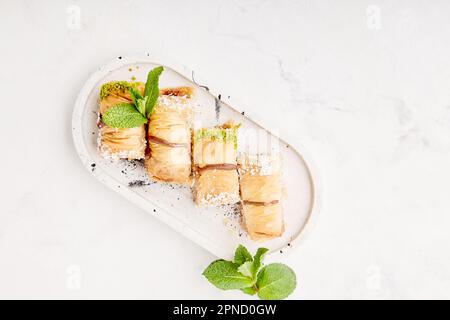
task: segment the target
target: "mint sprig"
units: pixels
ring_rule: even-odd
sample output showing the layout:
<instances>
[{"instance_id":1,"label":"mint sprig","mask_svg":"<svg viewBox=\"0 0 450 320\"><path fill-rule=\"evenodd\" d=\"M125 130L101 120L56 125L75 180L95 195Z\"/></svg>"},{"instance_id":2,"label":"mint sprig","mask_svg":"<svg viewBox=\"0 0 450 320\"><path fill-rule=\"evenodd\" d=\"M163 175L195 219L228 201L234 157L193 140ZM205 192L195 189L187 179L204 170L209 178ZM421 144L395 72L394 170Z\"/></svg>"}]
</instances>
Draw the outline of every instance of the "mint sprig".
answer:
<instances>
[{"instance_id":1,"label":"mint sprig","mask_svg":"<svg viewBox=\"0 0 450 320\"><path fill-rule=\"evenodd\" d=\"M116 128L129 128L138 127L146 123L147 123L156 104L159 96L159 78L164 69L162 66L155 68L148 73L147 81L145 85L144 96L133 85L123 86L122 87L127 89L130 93L132 100L132 104L120 103L109 108L102 116L102 121L108 126ZM102 92L104 91L102 87Z\"/></svg>"},{"instance_id":2,"label":"mint sprig","mask_svg":"<svg viewBox=\"0 0 450 320\"><path fill-rule=\"evenodd\" d=\"M247 294L252 295L258 295L259 298L265 300L280 300L289 296L296 289L296 276L292 269L285 265L280 263L273 263L263 267L263 261L266 253L268 252L268 248L259 248L253 258L245 246L239 245L235 252L233 261L218 260L213 262L204 270L203 274L207 279L211 283L219 289L226 290L238 289Z\"/></svg>"}]
</instances>

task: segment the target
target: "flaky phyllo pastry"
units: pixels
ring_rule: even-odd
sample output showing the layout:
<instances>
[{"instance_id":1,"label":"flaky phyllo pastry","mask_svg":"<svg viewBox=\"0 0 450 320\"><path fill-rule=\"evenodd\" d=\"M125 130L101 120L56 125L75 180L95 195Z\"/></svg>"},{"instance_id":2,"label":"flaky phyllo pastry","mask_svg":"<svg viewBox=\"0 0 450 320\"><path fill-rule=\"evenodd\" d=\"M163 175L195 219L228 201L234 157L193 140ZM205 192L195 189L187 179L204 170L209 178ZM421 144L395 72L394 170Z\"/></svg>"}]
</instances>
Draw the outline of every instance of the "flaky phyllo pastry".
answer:
<instances>
[{"instance_id":1,"label":"flaky phyllo pastry","mask_svg":"<svg viewBox=\"0 0 450 320\"><path fill-rule=\"evenodd\" d=\"M194 199L197 205L225 205L237 203L239 200L239 185L236 156L237 148L237 132L238 126L231 124L222 125L224 126L195 130L193 137L193 155L195 180L194 187Z\"/></svg>"},{"instance_id":2,"label":"flaky phyllo pastry","mask_svg":"<svg viewBox=\"0 0 450 320\"><path fill-rule=\"evenodd\" d=\"M145 166L150 177L158 181L185 184L189 183L191 174L191 135L192 109L191 100L193 92L192 88L184 87L160 90L160 96L150 119L147 136L149 145L148 152L145 159Z\"/></svg>"},{"instance_id":3,"label":"flaky phyllo pastry","mask_svg":"<svg viewBox=\"0 0 450 320\"><path fill-rule=\"evenodd\" d=\"M143 159L145 155L146 144L145 133L145 125L132 128L115 128L108 126L99 119L99 146L101 154L106 157L126 159ZM144 85L139 83L131 83L124 81L114 81L103 85L100 92L99 107L99 113L101 118L111 107L121 103L131 103L132 99L129 90L131 85L143 94L144 89Z\"/></svg>"},{"instance_id":4,"label":"flaky phyllo pastry","mask_svg":"<svg viewBox=\"0 0 450 320\"><path fill-rule=\"evenodd\" d=\"M266 155L248 156L250 155L243 155L239 157L239 171L243 221L248 233L253 240L267 240L272 238L281 236L284 231L284 226L282 209L281 205L282 189L280 179L280 162L279 157L274 157Z\"/></svg>"}]
</instances>

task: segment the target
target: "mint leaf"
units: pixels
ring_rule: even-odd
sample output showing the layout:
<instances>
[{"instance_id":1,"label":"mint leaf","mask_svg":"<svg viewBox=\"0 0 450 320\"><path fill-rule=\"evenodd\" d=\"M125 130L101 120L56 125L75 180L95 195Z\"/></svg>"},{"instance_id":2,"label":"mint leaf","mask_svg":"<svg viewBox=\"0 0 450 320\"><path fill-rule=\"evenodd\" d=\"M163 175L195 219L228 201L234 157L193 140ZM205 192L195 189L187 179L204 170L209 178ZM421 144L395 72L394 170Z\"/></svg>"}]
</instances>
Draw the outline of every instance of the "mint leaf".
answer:
<instances>
[{"instance_id":1,"label":"mint leaf","mask_svg":"<svg viewBox=\"0 0 450 320\"><path fill-rule=\"evenodd\" d=\"M136 108L145 118L146 114L145 112L146 108L146 102L148 97L147 96L141 99L138 99L135 104L136 106Z\"/></svg>"},{"instance_id":2,"label":"mint leaf","mask_svg":"<svg viewBox=\"0 0 450 320\"><path fill-rule=\"evenodd\" d=\"M241 289L239 289L243 292L249 295L255 295L257 292L254 287L250 287Z\"/></svg>"},{"instance_id":3,"label":"mint leaf","mask_svg":"<svg viewBox=\"0 0 450 320\"><path fill-rule=\"evenodd\" d=\"M131 86L130 85L129 91L132 98L134 104L137 105L137 101L141 99L143 99L143 97L139 91L135 88Z\"/></svg>"},{"instance_id":4,"label":"mint leaf","mask_svg":"<svg viewBox=\"0 0 450 320\"><path fill-rule=\"evenodd\" d=\"M258 288L258 295L260 299L269 300L280 300L285 298L291 294L294 290L296 286L296 278L295 274L292 269L287 266L283 264L278 263L274 263L266 266L262 268L258 275L256 284Z\"/></svg>"},{"instance_id":5,"label":"mint leaf","mask_svg":"<svg viewBox=\"0 0 450 320\"><path fill-rule=\"evenodd\" d=\"M241 265L246 262L249 261L253 261L253 259L251 255L247 249L242 245L239 245L236 250L235 253L234 259L234 263Z\"/></svg>"},{"instance_id":6,"label":"mint leaf","mask_svg":"<svg viewBox=\"0 0 450 320\"><path fill-rule=\"evenodd\" d=\"M135 106L131 104L121 103L113 106L105 112L102 116L102 121L107 125L111 127L118 128L129 128L138 127L144 124L148 121L140 112L136 110Z\"/></svg>"},{"instance_id":7,"label":"mint leaf","mask_svg":"<svg viewBox=\"0 0 450 320\"><path fill-rule=\"evenodd\" d=\"M238 266L234 263L230 261L221 260L217 260L209 265L204 271L203 274L209 282L218 288L223 290L240 289L252 286L254 282L252 278L244 276L237 270Z\"/></svg>"},{"instance_id":8,"label":"mint leaf","mask_svg":"<svg viewBox=\"0 0 450 320\"><path fill-rule=\"evenodd\" d=\"M139 91L135 88L134 87L130 87L129 91L132 98L134 104L137 110L144 116L146 116L146 105L147 97L143 97Z\"/></svg>"},{"instance_id":9,"label":"mint leaf","mask_svg":"<svg viewBox=\"0 0 450 320\"><path fill-rule=\"evenodd\" d=\"M164 69L162 66L155 68L148 73L147 80L145 87L144 95L147 97L145 115L146 113L147 118L151 118L150 117L159 97L159 78Z\"/></svg>"},{"instance_id":10,"label":"mint leaf","mask_svg":"<svg viewBox=\"0 0 450 320\"><path fill-rule=\"evenodd\" d=\"M244 275L245 276L249 277L254 278L252 274L252 270L253 262L249 261L246 262L242 264L242 265L238 267L238 271Z\"/></svg>"},{"instance_id":11,"label":"mint leaf","mask_svg":"<svg viewBox=\"0 0 450 320\"><path fill-rule=\"evenodd\" d=\"M251 271L251 275L252 277L256 277L257 274L262 265L262 262L266 253L270 250L266 248L259 248L256 253L254 257L252 265L250 271Z\"/></svg>"}]
</instances>

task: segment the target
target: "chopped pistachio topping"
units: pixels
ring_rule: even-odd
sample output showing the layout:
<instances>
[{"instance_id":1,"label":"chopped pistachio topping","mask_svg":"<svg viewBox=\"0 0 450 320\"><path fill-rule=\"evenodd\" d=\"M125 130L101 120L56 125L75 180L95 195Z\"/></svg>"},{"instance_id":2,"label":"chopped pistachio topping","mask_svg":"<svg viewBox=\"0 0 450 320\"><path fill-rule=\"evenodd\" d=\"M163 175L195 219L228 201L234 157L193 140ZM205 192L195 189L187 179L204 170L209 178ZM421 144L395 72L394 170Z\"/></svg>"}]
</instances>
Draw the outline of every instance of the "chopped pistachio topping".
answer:
<instances>
[{"instance_id":1,"label":"chopped pistachio topping","mask_svg":"<svg viewBox=\"0 0 450 320\"><path fill-rule=\"evenodd\" d=\"M112 93L123 92L128 91L131 86L130 82L124 81L114 81L105 84L101 87L100 94L100 99L104 99Z\"/></svg>"},{"instance_id":2,"label":"chopped pistachio topping","mask_svg":"<svg viewBox=\"0 0 450 320\"><path fill-rule=\"evenodd\" d=\"M237 149L237 132L239 125L231 127L224 128L224 127L203 128L196 131L194 135L195 142L199 142L200 140L207 139L214 141L216 140L225 142L229 141L233 141L235 149Z\"/></svg>"},{"instance_id":3,"label":"chopped pistachio topping","mask_svg":"<svg viewBox=\"0 0 450 320\"><path fill-rule=\"evenodd\" d=\"M115 81L107 83L106 83L101 87L100 94L100 99L102 100L104 99L111 94L119 92L124 93L127 91L129 91L131 87L135 88L135 89L139 87L139 85L142 85L142 82L135 81L131 82L125 81ZM135 76L134 79L132 80L136 80Z\"/></svg>"}]
</instances>

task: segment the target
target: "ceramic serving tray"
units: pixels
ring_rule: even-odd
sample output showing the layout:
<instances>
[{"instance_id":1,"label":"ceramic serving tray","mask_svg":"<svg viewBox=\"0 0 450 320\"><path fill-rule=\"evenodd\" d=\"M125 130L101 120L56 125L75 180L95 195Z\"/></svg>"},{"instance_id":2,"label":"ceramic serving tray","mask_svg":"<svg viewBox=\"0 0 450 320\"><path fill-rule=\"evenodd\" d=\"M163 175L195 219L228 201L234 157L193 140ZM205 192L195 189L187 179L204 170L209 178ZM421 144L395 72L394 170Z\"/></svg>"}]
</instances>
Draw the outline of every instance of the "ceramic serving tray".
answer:
<instances>
[{"instance_id":1,"label":"ceramic serving tray","mask_svg":"<svg viewBox=\"0 0 450 320\"><path fill-rule=\"evenodd\" d=\"M161 57L146 55L142 57L118 57L92 74L81 90L75 104L72 127L75 146L83 164L98 180L150 214L164 222L191 240L219 257L230 258L238 244L243 244L252 251L261 246L268 247L271 253L285 253L298 245L305 237L312 225L317 212L319 194L316 175L311 168L311 163L298 143L289 143L273 134L239 111L240 106L236 100L219 96L219 87L211 83L196 83L192 70ZM159 65L165 66L160 79L160 88L182 86L190 86L194 88L195 127L209 127L231 120L241 124L238 139L238 152L263 153L280 154L282 161L283 181L285 193L282 203L284 209L285 231L282 237L263 242L255 242L250 239L241 225L240 211L237 206L199 208L193 203L191 188L153 182L148 179L142 162L136 161L105 159L100 156L97 142L98 138L97 119L99 89L103 83L115 80L133 80L145 82L148 71ZM247 111L252 106L246 106Z\"/></svg>"}]
</instances>

